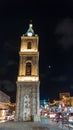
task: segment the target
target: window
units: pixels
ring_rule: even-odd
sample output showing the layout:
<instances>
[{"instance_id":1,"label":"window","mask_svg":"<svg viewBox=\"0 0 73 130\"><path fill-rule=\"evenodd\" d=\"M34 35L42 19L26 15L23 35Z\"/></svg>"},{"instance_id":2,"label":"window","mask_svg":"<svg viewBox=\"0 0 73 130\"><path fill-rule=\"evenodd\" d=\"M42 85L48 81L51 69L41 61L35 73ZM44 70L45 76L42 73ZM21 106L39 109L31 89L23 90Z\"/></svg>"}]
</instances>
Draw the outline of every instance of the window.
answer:
<instances>
[{"instance_id":1,"label":"window","mask_svg":"<svg viewBox=\"0 0 73 130\"><path fill-rule=\"evenodd\" d=\"M31 75L31 63L29 62L27 63L26 64L26 74L27 76Z\"/></svg>"},{"instance_id":2,"label":"window","mask_svg":"<svg viewBox=\"0 0 73 130\"><path fill-rule=\"evenodd\" d=\"M27 49L31 49L31 42L28 42L27 45Z\"/></svg>"}]
</instances>

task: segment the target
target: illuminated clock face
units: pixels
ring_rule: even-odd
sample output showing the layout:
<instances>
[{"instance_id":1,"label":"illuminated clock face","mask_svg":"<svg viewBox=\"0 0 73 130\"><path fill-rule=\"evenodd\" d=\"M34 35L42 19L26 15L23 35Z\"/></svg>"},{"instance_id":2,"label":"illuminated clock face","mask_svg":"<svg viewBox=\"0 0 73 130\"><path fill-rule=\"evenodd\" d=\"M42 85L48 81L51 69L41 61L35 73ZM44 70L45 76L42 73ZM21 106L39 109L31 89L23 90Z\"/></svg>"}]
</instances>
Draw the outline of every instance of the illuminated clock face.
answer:
<instances>
[{"instance_id":1,"label":"illuminated clock face","mask_svg":"<svg viewBox=\"0 0 73 130\"><path fill-rule=\"evenodd\" d=\"M28 32L27 34L28 36L32 36L32 32Z\"/></svg>"}]
</instances>

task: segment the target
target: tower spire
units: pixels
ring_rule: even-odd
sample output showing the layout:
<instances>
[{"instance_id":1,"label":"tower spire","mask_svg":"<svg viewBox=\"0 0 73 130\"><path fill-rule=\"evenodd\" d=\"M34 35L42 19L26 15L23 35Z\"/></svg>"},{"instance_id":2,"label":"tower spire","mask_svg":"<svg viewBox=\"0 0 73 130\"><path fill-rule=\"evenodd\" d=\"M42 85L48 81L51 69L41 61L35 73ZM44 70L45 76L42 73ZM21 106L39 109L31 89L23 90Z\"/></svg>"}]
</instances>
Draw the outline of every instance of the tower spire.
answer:
<instances>
[{"instance_id":1,"label":"tower spire","mask_svg":"<svg viewBox=\"0 0 73 130\"><path fill-rule=\"evenodd\" d=\"M33 36L34 34L33 26L32 21L31 19L30 22L29 27L26 33L27 36Z\"/></svg>"}]
</instances>

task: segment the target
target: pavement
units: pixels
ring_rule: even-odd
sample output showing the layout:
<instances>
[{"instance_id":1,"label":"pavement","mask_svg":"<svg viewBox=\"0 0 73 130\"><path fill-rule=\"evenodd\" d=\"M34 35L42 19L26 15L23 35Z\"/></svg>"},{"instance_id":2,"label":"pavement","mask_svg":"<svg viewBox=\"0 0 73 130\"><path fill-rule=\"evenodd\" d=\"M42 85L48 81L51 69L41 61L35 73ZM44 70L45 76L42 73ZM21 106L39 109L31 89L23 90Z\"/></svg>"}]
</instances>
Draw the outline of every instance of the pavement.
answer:
<instances>
[{"instance_id":1,"label":"pavement","mask_svg":"<svg viewBox=\"0 0 73 130\"><path fill-rule=\"evenodd\" d=\"M0 130L61 130L62 129L62 124L61 126L59 125L55 122L49 121L45 119L45 120L40 121L42 122L14 122L16 121L4 122L0 123ZM70 124L66 125L68 124L64 125L67 127L64 127L63 126L63 130L65 129L64 128L66 129L65 130L69 129L68 128L68 126L72 129L73 129L73 125Z\"/></svg>"},{"instance_id":2,"label":"pavement","mask_svg":"<svg viewBox=\"0 0 73 130\"><path fill-rule=\"evenodd\" d=\"M0 130L50 130L49 125L45 124L43 124L40 122L2 122L4 123L0 123Z\"/></svg>"}]
</instances>

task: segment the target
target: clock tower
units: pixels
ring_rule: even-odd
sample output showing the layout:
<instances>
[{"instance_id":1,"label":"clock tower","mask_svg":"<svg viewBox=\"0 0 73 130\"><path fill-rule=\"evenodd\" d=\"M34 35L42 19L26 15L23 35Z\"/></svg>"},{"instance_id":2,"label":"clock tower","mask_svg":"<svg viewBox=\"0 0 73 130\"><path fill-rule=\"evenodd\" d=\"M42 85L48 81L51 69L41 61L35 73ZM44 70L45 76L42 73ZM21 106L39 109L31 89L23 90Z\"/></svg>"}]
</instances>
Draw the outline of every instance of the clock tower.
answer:
<instances>
[{"instance_id":1,"label":"clock tower","mask_svg":"<svg viewBox=\"0 0 73 130\"><path fill-rule=\"evenodd\" d=\"M16 103L16 113L15 120L18 121L40 121L40 108L39 103L40 105L39 100L40 102L39 95L39 87L40 83L39 78L39 58L38 43L39 39L38 35L34 33L33 26L32 24L29 24L29 27L26 33L21 36L21 42L19 56L19 70L17 78L17 86Z\"/></svg>"}]
</instances>

